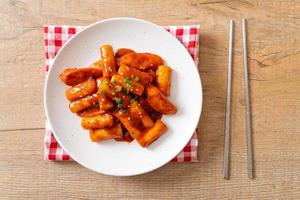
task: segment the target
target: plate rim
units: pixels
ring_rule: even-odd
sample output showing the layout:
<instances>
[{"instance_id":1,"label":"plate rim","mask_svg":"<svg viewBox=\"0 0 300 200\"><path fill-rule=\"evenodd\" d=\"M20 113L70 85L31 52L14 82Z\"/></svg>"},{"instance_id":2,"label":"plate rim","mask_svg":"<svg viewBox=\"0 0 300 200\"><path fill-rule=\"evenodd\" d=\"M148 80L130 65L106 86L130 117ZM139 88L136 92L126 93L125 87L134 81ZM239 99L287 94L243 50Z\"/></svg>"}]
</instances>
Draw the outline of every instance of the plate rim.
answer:
<instances>
[{"instance_id":1,"label":"plate rim","mask_svg":"<svg viewBox=\"0 0 300 200\"><path fill-rule=\"evenodd\" d=\"M44 108L47 122L51 131L54 135L56 140L63 150L75 161L82 166L92 171L106 175L115 176L134 176L151 172L163 166L169 162L181 152L192 137L198 126L202 112L203 104L203 91L201 77L197 66L189 52L177 38L175 38L178 43L183 46L188 55L192 59L194 68L197 72L196 74L199 86L200 86L200 104L201 104L198 112L197 121L193 130L194 130L190 135L189 139L185 145L171 158L153 168L139 172L130 173L124 174L118 174L108 173L86 165L82 163L78 160L76 154L75 156L70 154L68 149L65 147L57 136L53 128L51 121L49 117L47 102L47 95L49 80L49 75L53 69L53 67L49 67L49 69L46 74L44 85ZM72 37L64 43L64 44L59 50L50 65L54 65L57 59L66 46L75 38L79 37L81 33L99 24L111 21L126 20L138 21L144 23L149 24L161 30L166 31L162 27L158 25L143 19L136 18L130 17L112 17L114 18L109 18L97 21L89 25L85 26ZM175 37L171 33L167 32L172 36Z\"/></svg>"}]
</instances>

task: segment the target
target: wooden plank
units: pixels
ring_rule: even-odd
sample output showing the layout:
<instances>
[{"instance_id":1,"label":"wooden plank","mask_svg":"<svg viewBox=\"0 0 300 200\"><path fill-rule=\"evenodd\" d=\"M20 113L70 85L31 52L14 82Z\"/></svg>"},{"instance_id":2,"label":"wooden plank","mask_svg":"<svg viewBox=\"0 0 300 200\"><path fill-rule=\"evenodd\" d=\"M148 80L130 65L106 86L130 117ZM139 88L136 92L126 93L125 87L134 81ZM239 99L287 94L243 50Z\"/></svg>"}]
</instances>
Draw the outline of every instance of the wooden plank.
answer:
<instances>
[{"instance_id":1,"label":"wooden plank","mask_svg":"<svg viewBox=\"0 0 300 200\"><path fill-rule=\"evenodd\" d=\"M256 180L249 180L246 171L246 160L240 157L246 155L245 145L241 142L235 143L232 158L232 178L229 182L222 179L222 147L213 145L217 142L211 139L201 137L200 159L198 163L169 164L155 171L144 175L132 177L112 177L94 173L74 162L55 162L43 160L43 148L41 142L43 138L43 130L12 131L0 132L0 140L2 144L0 148L0 185L2 198L13 199L37 199L41 197L65 199L78 198L89 199L98 198L151 199L149 198L160 199L207 198L211 199L228 198L249 198L255 196L262 199L269 198L276 198L289 199L299 197L300 193L300 180L298 175L300 171L300 160L299 147L300 143L298 139L299 133L289 134L289 139L295 142L288 147L287 142L283 142L286 135L277 135L274 140L270 140L270 134L264 134L256 135L256 162L257 176ZM245 135L241 133L241 138Z\"/></svg>"},{"instance_id":2,"label":"wooden plank","mask_svg":"<svg viewBox=\"0 0 300 200\"><path fill-rule=\"evenodd\" d=\"M299 90L300 82L300 41L298 36L300 27L300 4L294 0L266 1L239 0L217 1L213 0L145 1L104 1L30 0L28 1L0 1L0 8L0 116L0 196L5 199L39 199L43 197L51 199L92 199L96 198L111 199L123 198L128 199L238 199L242 198L279 199L300 199L300 114L299 110L300 102ZM119 16L131 16L145 19L161 25L180 24L201 24L200 39L200 71L202 80L204 99L203 110L200 123L199 152L200 161L196 163L169 164L153 172L140 176L119 178L106 176L92 172L73 162L55 162L43 161L43 132L44 122L43 99L44 62L42 30L43 24L56 24L87 25L101 19ZM222 178L224 114L225 109L227 46L227 29L229 19L236 19L233 66L232 114L231 181L226 183ZM243 83L241 28L241 19L244 15L248 20L248 32L250 84L253 119L253 137L256 180L248 180L246 168L245 106Z\"/></svg>"}]
</instances>

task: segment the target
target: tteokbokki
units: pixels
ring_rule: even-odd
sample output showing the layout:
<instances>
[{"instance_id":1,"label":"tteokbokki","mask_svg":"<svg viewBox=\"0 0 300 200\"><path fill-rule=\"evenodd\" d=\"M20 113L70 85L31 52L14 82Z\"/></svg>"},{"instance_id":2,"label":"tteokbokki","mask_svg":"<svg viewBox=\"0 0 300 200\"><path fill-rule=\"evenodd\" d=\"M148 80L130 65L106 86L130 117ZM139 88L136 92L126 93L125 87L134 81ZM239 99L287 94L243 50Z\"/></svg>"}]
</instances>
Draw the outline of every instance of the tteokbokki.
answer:
<instances>
[{"instance_id":1,"label":"tteokbokki","mask_svg":"<svg viewBox=\"0 0 300 200\"><path fill-rule=\"evenodd\" d=\"M66 85L70 86L65 92L66 97L69 101L69 107L71 112L76 114L82 118L81 123L82 128L88 130L91 141L97 142L109 139L113 139L117 141L125 141L130 142L135 139L143 148L149 145L167 131L167 127L161 119L163 114L170 115L177 113L177 107L166 98L170 95L170 87L172 70L171 67L164 65L163 59L158 55L150 53L139 53L127 48L121 48L114 52L112 45L104 45L100 47L100 59L86 68L70 68L66 69L61 73L60 78Z\"/></svg>"}]
</instances>

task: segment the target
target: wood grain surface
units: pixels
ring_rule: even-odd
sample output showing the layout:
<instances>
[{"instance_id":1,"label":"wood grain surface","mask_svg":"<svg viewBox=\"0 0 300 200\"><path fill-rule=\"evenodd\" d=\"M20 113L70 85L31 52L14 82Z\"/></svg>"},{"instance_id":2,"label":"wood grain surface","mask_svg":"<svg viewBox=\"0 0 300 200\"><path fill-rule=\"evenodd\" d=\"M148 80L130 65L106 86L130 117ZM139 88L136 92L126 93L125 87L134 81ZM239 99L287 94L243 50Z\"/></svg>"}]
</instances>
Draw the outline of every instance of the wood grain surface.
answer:
<instances>
[{"instance_id":1,"label":"wood grain surface","mask_svg":"<svg viewBox=\"0 0 300 200\"><path fill-rule=\"evenodd\" d=\"M130 0L77 1L61 0L0 0L0 155L0 199L177 199L300 199L300 33L300 0L295 0L166 0L150 0L146 1ZM199 139L200 145L198 152L200 162L190 163L169 164L148 174L131 177L112 177L94 173L74 162L51 162L43 160L43 150L44 118L43 102L44 62L42 28L43 24L74 25L87 25L102 19L118 16L129 16L149 20L160 25L185 24L200 24L200 72L202 80L204 97L203 110L201 118ZM227 45L229 18L236 21L234 52L232 109L231 181L224 181L222 177L223 153L223 141L227 62ZM248 35L251 103L253 122L253 134L256 180L249 180L247 176L246 160L245 110L243 82L241 25L241 17L248 18Z\"/></svg>"}]
</instances>

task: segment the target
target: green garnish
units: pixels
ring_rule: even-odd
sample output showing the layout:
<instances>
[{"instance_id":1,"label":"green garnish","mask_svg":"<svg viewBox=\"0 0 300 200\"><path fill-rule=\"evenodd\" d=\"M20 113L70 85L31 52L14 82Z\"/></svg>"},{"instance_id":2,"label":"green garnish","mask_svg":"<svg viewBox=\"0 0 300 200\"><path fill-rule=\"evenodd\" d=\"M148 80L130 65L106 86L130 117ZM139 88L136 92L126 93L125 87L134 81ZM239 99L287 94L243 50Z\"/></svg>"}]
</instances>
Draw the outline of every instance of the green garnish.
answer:
<instances>
[{"instance_id":1,"label":"green garnish","mask_svg":"<svg viewBox=\"0 0 300 200\"><path fill-rule=\"evenodd\" d=\"M131 104L135 102L138 97L135 95L130 99L130 102Z\"/></svg>"},{"instance_id":2,"label":"green garnish","mask_svg":"<svg viewBox=\"0 0 300 200\"><path fill-rule=\"evenodd\" d=\"M124 108L122 108L122 112L125 113L126 111L126 109Z\"/></svg>"},{"instance_id":3,"label":"green garnish","mask_svg":"<svg viewBox=\"0 0 300 200\"><path fill-rule=\"evenodd\" d=\"M124 80L124 82L128 84L132 87L133 87L133 83L130 81L129 77L125 77Z\"/></svg>"},{"instance_id":4,"label":"green garnish","mask_svg":"<svg viewBox=\"0 0 300 200\"><path fill-rule=\"evenodd\" d=\"M117 82L116 81L116 80L113 76L111 79L112 84L113 83Z\"/></svg>"},{"instance_id":5,"label":"green garnish","mask_svg":"<svg viewBox=\"0 0 300 200\"><path fill-rule=\"evenodd\" d=\"M130 92L130 90L126 89L124 90L125 94L129 94Z\"/></svg>"},{"instance_id":6,"label":"green garnish","mask_svg":"<svg viewBox=\"0 0 300 200\"><path fill-rule=\"evenodd\" d=\"M137 75L134 79L135 82L138 82L140 79L139 75L138 77Z\"/></svg>"},{"instance_id":7,"label":"green garnish","mask_svg":"<svg viewBox=\"0 0 300 200\"><path fill-rule=\"evenodd\" d=\"M131 81L127 83L131 86L129 87L133 87L133 83Z\"/></svg>"},{"instance_id":8,"label":"green garnish","mask_svg":"<svg viewBox=\"0 0 300 200\"><path fill-rule=\"evenodd\" d=\"M122 90L122 86L121 85L117 85L115 86L116 92L120 92Z\"/></svg>"},{"instance_id":9,"label":"green garnish","mask_svg":"<svg viewBox=\"0 0 300 200\"><path fill-rule=\"evenodd\" d=\"M130 81L129 77L125 77L124 80L125 83L129 83Z\"/></svg>"},{"instance_id":10,"label":"green garnish","mask_svg":"<svg viewBox=\"0 0 300 200\"><path fill-rule=\"evenodd\" d=\"M108 86L110 84L108 83L110 82L106 81L105 80L104 85Z\"/></svg>"},{"instance_id":11,"label":"green garnish","mask_svg":"<svg viewBox=\"0 0 300 200\"><path fill-rule=\"evenodd\" d=\"M119 108L122 108L123 110L124 107L122 103L122 102L121 98L116 98L115 100L117 104L118 109Z\"/></svg>"},{"instance_id":12,"label":"green garnish","mask_svg":"<svg viewBox=\"0 0 300 200\"><path fill-rule=\"evenodd\" d=\"M115 100L117 104L122 104L122 102L121 98L116 98Z\"/></svg>"},{"instance_id":13,"label":"green garnish","mask_svg":"<svg viewBox=\"0 0 300 200\"><path fill-rule=\"evenodd\" d=\"M114 95L117 93L114 91L112 91L111 94Z\"/></svg>"},{"instance_id":14,"label":"green garnish","mask_svg":"<svg viewBox=\"0 0 300 200\"><path fill-rule=\"evenodd\" d=\"M106 93L104 92L106 91L102 90L99 92L103 95Z\"/></svg>"}]
</instances>

